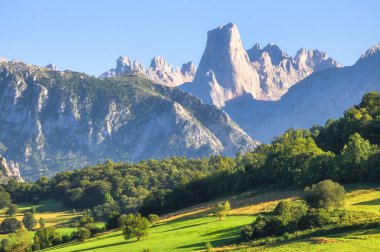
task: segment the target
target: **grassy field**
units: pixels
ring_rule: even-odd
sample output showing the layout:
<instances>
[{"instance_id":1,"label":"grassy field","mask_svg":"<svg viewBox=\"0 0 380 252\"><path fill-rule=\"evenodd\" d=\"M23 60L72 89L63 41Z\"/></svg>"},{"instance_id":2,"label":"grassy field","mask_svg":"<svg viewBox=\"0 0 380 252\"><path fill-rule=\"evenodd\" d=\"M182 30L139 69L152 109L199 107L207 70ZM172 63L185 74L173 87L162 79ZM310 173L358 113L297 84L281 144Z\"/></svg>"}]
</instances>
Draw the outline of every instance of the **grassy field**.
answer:
<instances>
[{"instance_id":1,"label":"grassy field","mask_svg":"<svg viewBox=\"0 0 380 252\"><path fill-rule=\"evenodd\" d=\"M49 249L44 251L116 251L120 251L140 252L147 248L153 251L191 251L205 249L205 242L208 241L216 247L240 242L240 230L243 225L250 223L254 220L254 216L231 216L221 222L215 217L204 217L174 220L160 223L150 229L149 237L137 242L136 239L125 241L120 231L107 234L88 240L83 243L68 244Z\"/></svg>"},{"instance_id":2,"label":"grassy field","mask_svg":"<svg viewBox=\"0 0 380 252\"><path fill-rule=\"evenodd\" d=\"M73 221L81 216L80 214L74 215L63 206L60 202L53 200L48 200L34 205L37 211L35 214L35 219L38 221L41 217L45 220L46 226L53 226L57 228L57 231L63 234L70 234L77 229L64 226ZM21 222L24 213L30 211L32 205L28 204L20 204L19 207L19 212L14 216ZM5 213L6 209L2 209L0 212L0 223L4 218L9 217ZM9 236L4 234L0 234L0 240ZM32 237L35 233L31 230L30 234ZM36 228L39 228L39 224L37 224Z\"/></svg>"},{"instance_id":3,"label":"grassy field","mask_svg":"<svg viewBox=\"0 0 380 252\"><path fill-rule=\"evenodd\" d=\"M243 194L198 205L169 214L161 217L161 222L150 228L150 235L140 241L133 239L125 241L120 231L109 232L90 239L82 243L73 242L44 250L57 252L64 251L136 251L140 252L146 249L153 251L205 251L205 242L209 241L214 247L213 251L224 251L228 250L241 251L374 251L380 251L380 228L368 228L364 230L357 230L318 237L299 238L291 241L262 246L251 247L240 240L240 231L242 226L251 223L259 212L266 212L272 210L279 200L294 200L303 195L301 190L282 190L270 188L248 192ZM347 185L347 191L345 209L352 211L363 211L375 216L380 215L380 189L377 185L369 184ZM59 232L70 233L76 229L66 228L63 224L68 223L78 216L73 215L57 202L53 201L47 201L36 207L39 212L36 216L44 216L48 224L57 227ZM231 202L232 209L230 215L226 220L220 221L210 213L215 205L227 199ZM20 210L24 212L29 210L31 206L21 206ZM22 212L17 217L22 219Z\"/></svg>"}]
</instances>

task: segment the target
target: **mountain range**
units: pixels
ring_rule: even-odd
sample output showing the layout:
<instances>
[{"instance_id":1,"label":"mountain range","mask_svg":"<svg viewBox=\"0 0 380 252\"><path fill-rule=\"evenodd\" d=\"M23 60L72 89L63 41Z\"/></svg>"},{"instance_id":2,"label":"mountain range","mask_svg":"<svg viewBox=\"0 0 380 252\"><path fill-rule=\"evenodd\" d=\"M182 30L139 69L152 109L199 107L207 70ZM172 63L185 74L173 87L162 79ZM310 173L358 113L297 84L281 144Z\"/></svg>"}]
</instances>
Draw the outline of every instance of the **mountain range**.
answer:
<instances>
[{"instance_id":1,"label":"mountain range","mask_svg":"<svg viewBox=\"0 0 380 252\"><path fill-rule=\"evenodd\" d=\"M4 156L19 163L22 170L22 175L32 179L44 175L50 175L63 169L71 169L101 162L107 159L129 161L136 161L152 158L163 158L175 155L191 157L199 157L218 154L233 155L238 152L253 149L258 143L254 141L232 121L226 113L214 106L205 104L191 94L161 85L139 76L121 76L117 78L102 79L70 71L63 72L15 61L3 62L0 66L0 141L6 148Z\"/></svg>"},{"instance_id":2,"label":"mountain range","mask_svg":"<svg viewBox=\"0 0 380 252\"><path fill-rule=\"evenodd\" d=\"M192 62L184 63L181 68L170 65L163 57L157 56L152 59L150 66L146 68L140 63L121 55L116 62L116 67L105 72L98 78L70 71L58 71L56 65L50 64L43 68L21 62L0 58L0 141L6 148L4 156L20 165L22 174L29 178L36 178L42 175L50 175L64 169L71 169L104 161L108 159L130 161L179 155L194 157L223 154L232 155L240 151L252 150L261 142L266 143L290 128L309 128L316 124L324 124L329 118L338 118L347 108L356 104L366 92L380 91L380 45L376 45L363 54L353 66L344 67L325 53L318 50L299 49L295 56L290 56L273 43L262 47L258 44L245 51L236 25L231 23L207 32L207 43L197 69Z\"/></svg>"}]
</instances>

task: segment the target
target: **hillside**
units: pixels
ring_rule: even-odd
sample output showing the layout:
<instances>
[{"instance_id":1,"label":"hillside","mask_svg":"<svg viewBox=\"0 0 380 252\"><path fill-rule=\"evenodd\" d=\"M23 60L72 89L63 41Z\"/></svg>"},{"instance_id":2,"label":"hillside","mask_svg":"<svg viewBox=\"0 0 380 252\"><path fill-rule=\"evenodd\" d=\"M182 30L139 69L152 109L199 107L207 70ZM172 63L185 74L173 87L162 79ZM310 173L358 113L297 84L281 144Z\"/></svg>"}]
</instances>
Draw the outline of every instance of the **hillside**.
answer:
<instances>
[{"instance_id":1,"label":"hillside","mask_svg":"<svg viewBox=\"0 0 380 252\"><path fill-rule=\"evenodd\" d=\"M129 240L125 241L119 231L108 233L78 244L74 243L51 248L43 251L76 251L80 250L103 251L107 249L114 251L141 251L148 248L154 251L197 251L205 249L205 244L208 240L214 248L212 251L221 251L225 250L240 251L319 251L324 248L330 251L353 251L364 247L368 251L376 251L380 246L377 240L380 231L379 227L366 229L358 231L354 230L349 232L339 232L334 235L321 236L315 237L312 233L306 238L297 238L287 242L249 248L249 244L238 244L242 242L239 234L242 226L251 222L259 212L272 210L279 200L297 200L297 191L280 190L284 193L280 197L277 190L268 189L264 192L252 192L255 196L248 194L239 195L229 198L223 198L230 200L232 207L230 214L224 221L219 221L205 209L213 208L218 201L202 205L203 211L199 211L199 206L193 207L186 210L191 215L183 216L183 212L172 214L179 217L174 219L163 216L162 220L151 228L149 236L141 241ZM350 191L346 198L346 204L345 209L360 213L362 211L374 214L380 218L378 211L380 207L378 185L374 184L353 184L345 186ZM245 212L250 208L252 212ZM165 242L161 242L164 238Z\"/></svg>"},{"instance_id":2,"label":"hillside","mask_svg":"<svg viewBox=\"0 0 380 252\"><path fill-rule=\"evenodd\" d=\"M137 76L122 76L118 78L100 79L83 74L69 71L62 72L13 61L0 63L0 141L6 148L4 156L19 163L21 168L21 174L26 178L35 179L42 175L52 175L63 169L72 169L110 159L114 160L135 161L152 158L162 158L173 156L199 157L218 154L233 155L238 152L253 149L257 144L230 119L227 114L213 106L206 105L193 96L179 90L154 84L147 79Z\"/></svg>"}]
</instances>

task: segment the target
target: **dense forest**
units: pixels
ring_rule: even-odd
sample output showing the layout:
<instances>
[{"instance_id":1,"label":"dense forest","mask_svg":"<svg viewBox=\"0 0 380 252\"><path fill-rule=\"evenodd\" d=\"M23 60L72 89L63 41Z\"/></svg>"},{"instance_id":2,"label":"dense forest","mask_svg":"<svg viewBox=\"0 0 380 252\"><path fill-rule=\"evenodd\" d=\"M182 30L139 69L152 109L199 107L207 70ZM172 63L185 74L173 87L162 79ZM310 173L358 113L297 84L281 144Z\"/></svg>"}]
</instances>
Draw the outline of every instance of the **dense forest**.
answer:
<instances>
[{"instance_id":1,"label":"dense forest","mask_svg":"<svg viewBox=\"0 0 380 252\"><path fill-rule=\"evenodd\" d=\"M90 209L96 219L107 219L111 213L141 212L144 216L150 213L160 214L226 195L244 191L270 184L279 184L293 186L302 188L326 179L331 179L342 183L351 182L376 180L380 178L380 150L377 145L380 141L380 93L367 93L360 104L347 110L341 119L328 121L325 126L315 126L308 130L289 130L273 140L271 144L258 146L254 151L240 154L233 158L218 156L199 159L187 159L183 157L174 157L162 160L150 160L137 163L115 163L111 161L99 165L78 170L58 173L52 178L43 177L33 183L20 183L12 181L3 189L11 195L13 202L37 201L53 197L72 209Z\"/></svg>"}]
</instances>

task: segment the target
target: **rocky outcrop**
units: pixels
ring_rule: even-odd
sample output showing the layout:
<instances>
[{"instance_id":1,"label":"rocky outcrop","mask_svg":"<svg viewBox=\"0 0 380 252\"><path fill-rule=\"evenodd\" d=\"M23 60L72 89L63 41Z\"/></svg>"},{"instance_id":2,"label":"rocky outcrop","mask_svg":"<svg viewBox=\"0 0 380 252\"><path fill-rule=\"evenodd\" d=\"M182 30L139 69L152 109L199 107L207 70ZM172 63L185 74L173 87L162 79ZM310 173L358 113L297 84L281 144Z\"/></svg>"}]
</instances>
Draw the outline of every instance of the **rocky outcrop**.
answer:
<instances>
[{"instance_id":1,"label":"rocky outcrop","mask_svg":"<svg viewBox=\"0 0 380 252\"><path fill-rule=\"evenodd\" d=\"M58 68L55 64L51 63L49 64L45 67L45 68L55 71L59 70L58 69Z\"/></svg>"},{"instance_id":2,"label":"rocky outcrop","mask_svg":"<svg viewBox=\"0 0 380 252\"><path fill-rule=\"evenodd\" d=\"M373 91L380 91L380 43L367 50L353 66L338 68L331 68L313 73L295 85L291 87L287 93L278 101L260 101L254 100L252 96L244 96L229 102L224 109L246 132L256 139L265 142L269 142L276 136L281 134L289 128L310 128L315 124L319 124L323 125L329 118L339 118L347 108L359 103L365 93ZM311 54L303 50L298 53L300 65L306 66L310 66L311 62L307 59L313 59L313 57L324 58L314 52ZM326 58L325 64L330 64ZM314 59L312 62L319 62ZM320 64L324 64L322 60Z\"/></svg>"},{"instance_id":3,"label":"rocky outcrop","mask_svg":"<svg viewBox=\"0 0 380 252\"><path fill-rule=\"evenodd\" d=\"M191 82L194 77L196 69L194 65L190 62L183 64L181 69L180 69L169 64L167 62L163 57L157 56L152 59L151 64L149 68L145 70L142 64L137 61L132 61L124 56L120 56L117 61L117 65L115 69L112 69L102 74L99 78L106 78L115 77L123 75L134 75L138 74L147 78L151 80L156 83L168 86L173 87L177 86L186 82Z\"/></svg>"},{"instance_id":4,"label":"rocky outcrop","mask_svg":"<svg viewBox=\"0 0 380 252\"><path fill-rule=\"evenodd\" d=\"M8 182L8 180L12 178L15 179L20 182L24 182L24 181L21 176L20 171L18 164L12 161L9 162L9 165L8 163L4 157L0 156L0 184L4 184Z\"/></svg>"},{"instance_id":5,"label":"rocky outcrop","mask_svg":"<svg viewBox=\"0 0 380 252\"><path fill-rule=\"evenodd\" d=\"M213 106L207 105L188 93L151 82L137 75L127 75L116 78L101 79L70 71L60 72L38 67L19 62L0 64L0 141L8 148L6 152L7 157L21 164L23 177L35 178L41 175L51 175L62 169L72 169L101 162L108 159L130 161L153 158L163 158L176 155L191 157L199 157L218 154L233 155L237 152L253 149L257 144L230 119L226 113ZM139 65L128 62L124 58L123 62L135 66ZM127 69L126 65L119 65Z\"/></svg>"},{"instance_id":6,"label":"rocky outcrop","mask_svg":"<svg viewBox=\"0 0 380 252\"><path fill-rule=\"evenodd\" d=\"M309 75L314 72L329 68L341 67L338 63L327 56L327 54L316 50L311 50L307 51L304 49L299 50L294 58L286 54L277 46L273 44L269 44L263 48L258 44L246 51L244 50L236 24L231 23L208 32L207 44L193 82L184 84L180 88L197 96L207 103L213 104L219 107L223 107L225 102L235 98L246 94L250 94L257 100L278 100L290 87ZM212 80L211 76L214 76L216 80Z\"/></svg>"}]
</instances>

